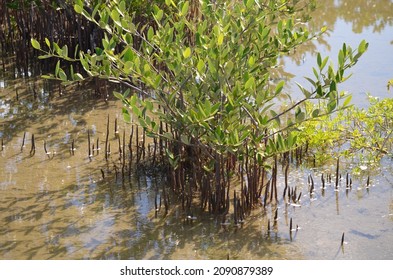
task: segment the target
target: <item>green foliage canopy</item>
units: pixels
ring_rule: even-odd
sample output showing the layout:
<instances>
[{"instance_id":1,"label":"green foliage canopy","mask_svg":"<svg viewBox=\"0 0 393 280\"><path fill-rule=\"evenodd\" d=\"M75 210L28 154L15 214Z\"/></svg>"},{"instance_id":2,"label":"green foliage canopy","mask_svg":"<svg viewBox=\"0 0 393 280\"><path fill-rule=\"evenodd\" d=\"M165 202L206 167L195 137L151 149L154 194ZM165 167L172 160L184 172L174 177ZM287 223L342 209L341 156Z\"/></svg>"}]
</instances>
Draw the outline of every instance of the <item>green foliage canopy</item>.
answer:
<instances>
[{"instance_id":1,"label":"green foliage canopy","mask_svg":"<svg viewBox=\"0 0 393 280\"><path fill-rule=\"evenodd\" d=\"M354 65L369 45L363 40L355 50L344 44L339 53L336 67L327 59L317 55L317 66L313 70L314 77L308 78L310 90L298 85L305 97L282 110L278 106L280 96L291 94L285 92L283 79L274 85L271 81L271 72L280 57L294 51L296 47L314 38L324 31L312 35L296 15L301 1L250 0L238 1L213 1L202 0L198 2L165 0L166 10L153 5L154 23L142 25L137 23L127 1L110 1L109 6L97 5L89 13L81 0L76 0L74 7L75 11L101 27L106 33L101 46L87 53L79 52L73 58L69 57L67 46L61 47L46 40L47 49L42 58L53 57L80 62L88 76L99 77L127 85L134 92L114 93L127 106L123 111L125 119L131 121L134 115L149 135L189 147L197 147L207 161L217 159L217 155L234 155L241 161L245 156L255 159L261 165L267 158L293 149L297 144L297 138L294 132L301 123L332 113L349 105L350 99L346 96L344 102L339 101L345 96L339 93L338 84L346 80L345 71ZM65 82L85 80L83 73L74 73L73 68L67 73L62 69L59 60L54 75L48 76ZM305 102L311 100L322 101L318 107L308 111ZM183 156L178 151L168 151L170 162L176 163L175 158ZM170 132L162 133L159 128L159 121L170 126ZM41 49L40 43L33 39L32 46L37 49Z\"/></svg>"}]
</instances>

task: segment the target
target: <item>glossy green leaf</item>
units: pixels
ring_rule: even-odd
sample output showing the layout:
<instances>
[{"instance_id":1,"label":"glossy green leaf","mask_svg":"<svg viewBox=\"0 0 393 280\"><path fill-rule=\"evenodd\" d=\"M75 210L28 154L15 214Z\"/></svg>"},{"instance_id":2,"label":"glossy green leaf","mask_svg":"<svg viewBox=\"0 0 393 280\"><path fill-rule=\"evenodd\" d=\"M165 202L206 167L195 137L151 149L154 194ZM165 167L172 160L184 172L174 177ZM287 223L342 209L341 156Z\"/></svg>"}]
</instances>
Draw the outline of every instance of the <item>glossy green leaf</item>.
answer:
<instances>
[{"instance_id":1,"label":"glossy green leaf","mask_svg":"<svg viewBox=\"0 0 393 280\"><path fill-rule=\"evenodd\" d=\"M74 8L75 12L79 14L81 14L83 10L83 9L82 5L76 4L75 3Z\"/></svg>"},{"instance_id":2,"label":"glossy green leaf","mask_svg":"<svg viewBox=\"0 0 393 280\"><path fill-rule=\"evenodd\" d=\"M75 73L73 77L74 80L76 81L80 81L84 80L83 76L79 73Z\"/></svg>"},{"instance_id":3,"label":"glossy green leaf","mask_svg":"<svg viewBox=\"0 0 393 280\"><path fill-rule=\"evenodd\" d=\"M38 49L39 50L41 49L40 44L38 41L32 38L31 40L31 44L34 49Z\"/></svg>"},{"instance_id":4,"label":"glossy green leaf","mask_svg":"<svg viewBox=\"0 0 393 280\"><path fill-rule=\"evenodd\" d=\"M249 61L248 59L248 64L251 68L252 67L255 65L255 60L254 56L250 56Z\"/></svg>"},{"instance_id":5,"label":"glossy green leaf","mask_svg":"<svg viewBox=\"0 0 393 280\"><path fill-rule=\"evenodd\" d=\"M45 42L48 47L50 48L51 45L49 39L47 38L45 38Z\"/></svg>"},{"instance_id":6,"label":"glossy green leaf","mask_svg":"<svg viewBox=\"0 0 393 280\"><path fill-rule=\"evenodd\" d=\"M183 57L187 59L188 58L191 56L191 50L188 46L183 52Z\"/></svg>"},{"instance_id":7,"label":"glossy green leaf","mask_svg":"<svg viewBox=\"0 0 393 280\"><path fill-rule=\"evenodd\" d=\"M359 45L358 47L358 51L361 55L362 54L366 51L368 47L368 43L364 40L362 40Z\"/></svg>"}]
</instances>

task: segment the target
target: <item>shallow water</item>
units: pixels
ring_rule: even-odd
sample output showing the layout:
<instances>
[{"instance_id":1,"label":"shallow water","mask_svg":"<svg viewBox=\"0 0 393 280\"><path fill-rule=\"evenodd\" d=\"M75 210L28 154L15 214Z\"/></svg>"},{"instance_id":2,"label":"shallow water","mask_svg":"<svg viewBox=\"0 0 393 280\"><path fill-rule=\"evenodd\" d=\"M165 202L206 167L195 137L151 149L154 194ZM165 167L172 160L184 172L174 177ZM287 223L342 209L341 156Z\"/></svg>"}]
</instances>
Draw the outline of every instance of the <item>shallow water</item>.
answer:
<instances>
[{"instance_id":1,"label":"shallow water","mask_svg":"<svg viewBox=\"0 0 393 280\"><path fill-rule=\"evenodd\" d=\"M319 31L324 25L328 29L324 36L301 49L294 59L284 59L284 69L294 75L289 84L290 88L295 92L300 93L294 81L304 85L309 85L304 76L313 77L312 67L316 67L316 53L320 52L322 57L329 56L334 65L337 65L337 56L344 43L355 49L364 38L369 44L369 48L354 67L348 70L347 74L352 74L351 78L339 86L338 90L347 91L353 95L352 102L356 105L364 108L368 106L367 94L382 98L392 98L392 92L387 90L387 82L393 78L393 12L393 1L389 0L371 1L364 0L358 1L353 0L318 1L319 8L312 14L313 19L310 25L311 30Z\"/></svg>"},{"instance_id":2,"label":"shallow water","mask_svg":"<svg viewBox=\"0 0 393 280\"><path fill-rule=\"evenodd\" d=\"M240 228L231 224L224 226L212 216L195 211L196 220L188 221L185 214L173 199L170 213L165 216L162 208L156 217L154 211L156 194L161 195L163 178L134 174L122 181L112 169L118 162L118 142L113 122L117 117L119 133L130 134L130 126L123 123L120 115L121 103L109 98L97 97L91 89L79 88L76 92L63 90L61 96L57 87L32 78L22 79L11 70L0 74L0 133L4 146L0 152L0 259L270 259L393 259L393 164L390 159L384 159L380 167L370 165L358 174L353 174L350 163L345 169L353 175L352 189L346 189L344 177L338 190L331 185L321 190L320 174L334 173L335 165L318 169L292 168L289 185L297 188L297 193L302 192L300 205L288 205L281 200L278 205L278 220L274 223L275 209L258 207ZM354 75L344 86L356 95L353 100L358 106L367 106L365 91L383 98L389 96L386 87L387 80L393 77L393 44L393 20L389 12L392 1L328 1L316 14L316 29L327 23L332 30L324 42L314 42L317 50L334 55L344 41L356 45L362 38L370 41L369 50L353 70ZM286 70L296 74L290 83L310 73L315 61L315 48L301 56L300 64L290 60L285 61ZM106 122L109 114L110 118L109 139L113 149L109 162L105 160L103 150L106 134ZM93 143L99 139L101 151L89 158L87 140L88 129ZM316 186L312 198L308 192L307 176L313 174ZM36 149L34 156L30 155L32 134L34 134ZM73 156L69 151L73 139L76 149ZM279 195L283 190L283 178L279 178ZM294 231L290 232L288 227L292 217ZM366 182L370 174L371 184L367 189ZM22 150L23 135L26 131L25 145ZM386 26L375 32L382 22ZM343 232L345 236L343 247L341 241ZM48 153L44 152L44 140Z\"/></svg>"}]
</instances>

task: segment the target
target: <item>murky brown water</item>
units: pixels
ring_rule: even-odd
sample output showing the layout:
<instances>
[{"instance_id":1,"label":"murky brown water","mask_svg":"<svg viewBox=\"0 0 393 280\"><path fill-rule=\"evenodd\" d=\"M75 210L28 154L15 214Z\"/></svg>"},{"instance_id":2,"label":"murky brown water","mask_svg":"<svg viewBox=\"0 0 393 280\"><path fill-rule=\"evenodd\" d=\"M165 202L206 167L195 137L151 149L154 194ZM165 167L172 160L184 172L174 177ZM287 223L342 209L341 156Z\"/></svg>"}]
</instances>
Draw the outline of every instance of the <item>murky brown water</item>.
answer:
<instances>
[{"instance_id":1,"label":"murky brown water","mask_svg":"<svg viewBox=\"0 0 393 280\"><path fill-rule=\"evenodd\" d=\"M197 220L185 222L185 213L174 206L166 217L161 210L155 218L154 211L156 194L161 192L163 179L157 177L133 174L129 179L117 180L112 168L118 158L114 121L117 116L120 135L125 130L128 136L131 128L121 120L121 103L111 99L98 98L88 89L80 88L76 91L64 91L61 97L57 88L37 80L16 78L14 72L10 68L6 73L0 72L0 135L5 145L0 152L0 259L224 259L228 257L232 259L393 259L393 162L385 158L380 169L369 166L357 176L353 175L353 188L347 191L344 185L337 192L332 185L323 191L320 187L320 181L316 179L316 192L311 199L307 191L307 176L311 173L317 178L327 169L334 173L335 166L328 166L320 170L299 169L291 171L290 186L298 186L298 193L302 192L301 207L279 203L277 223L268 232L267 219L273 220L274 210L257 208L241 228L222 225L211 216L195 212ZM314 47L324 52L335 52L344 41L366 39L370 41L370 50L353 71L355 76L367 77L360 86L358 80L345 84L361 97L366 90L386 98L386 81L393 77L393 54L393 15L387 7L393 5L391 1L326 1L326 6L317 11L317 27L328 24L333 30L323 46L321 42ZM308 74L314 63L315 48L309 47L299 63L286 61L287 69L295 73L295 78ZM113 151L109 162L105 160L103 150L106 134L106 122L110 115L110 141ZM101 152L88 157L87 129L93 142L99 139ZM34 156L30 156L32 134L34 134L36 150ZM294 227L299 226L298 231L289 232L289 222L292 217ZM346 233L344 251L340 247L342 233ZM366 189L366 177L371 174L371 186ZM75 144L75 155L69 152L73 139ZM354 98L356 104L365 105L364 99ZM283 178L278 188L283 191ZM21 149L25 131L25 147ZM44 152L44 140L48 153Z\"/></svg>"}]
</instances>

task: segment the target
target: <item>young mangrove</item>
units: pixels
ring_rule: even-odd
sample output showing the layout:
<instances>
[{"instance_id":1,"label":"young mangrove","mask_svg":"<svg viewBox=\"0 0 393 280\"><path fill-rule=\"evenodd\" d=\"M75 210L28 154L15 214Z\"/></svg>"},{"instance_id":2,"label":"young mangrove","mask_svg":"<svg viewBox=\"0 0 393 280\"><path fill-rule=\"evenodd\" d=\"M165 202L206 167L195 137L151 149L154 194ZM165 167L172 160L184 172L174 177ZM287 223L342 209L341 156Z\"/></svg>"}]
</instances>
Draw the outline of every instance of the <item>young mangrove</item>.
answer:
<instances>
[{"instance_id":1,"label":"young mangrove","mask_svg":"<svg viewBox=\"0 0 393 280\"><path fill-rule=\"evenodd\" d=\"M248 0L236 1L180 1L166 0L164 4L154 5L151 16L153 21L143 24L139 23L128 1L111 1L106 5L87 6L89 2L78 0L74 2L74 11L101 28L104 34L102 44L87 52L79 51L72 58L67 51L67 46L61 47L47 39L43 41L31 39L32 46L45 54L41 57L59 58L53 74L44 77L66 82L81 82L96 76L119 84L127 89L113 94L124 103L123 114L125 120L133 124L137 122L143 128L143 149L136 152L137 162L145 158L145 135L153 138L156 143L160 143L159 150L153 152L164 156L159 158L166 166L171 189L178 194L187 213L192 213L191 207L199 207L217 215L227 215L233 203L235 223L241 222L246 214L257 204L277 203L277 162L283 159L289 160L290 151L298 151L302 141L298 140L299 130L303 124L346 108L350 102L350 97L339 91L338 85L347 79L347 69L355 65L369 45L363 40L355 50L344 44L338 55L336 66L317 53L317 65L313 70L314 77L306 79L311 83L305 87L298 85L304 96L284 108L280 106L283 96L291 100L291 92L285 89L285 79L273 79L273 73L281 57L295 52L297 47L320 35L326 28L313 32L308 30L301 15L309 7L305 1ZM80 63L85 71L79 72L61 67L64 61ZM166 213L169 206L165 191L163 196ZM311 108L305 105L310 101L317 105ZM293 202L299 201L294 188ZM241 184L232 183L235 177ZM106 155L109 148L106 143L105 147Z\"/></svg>"}]
</instances>

